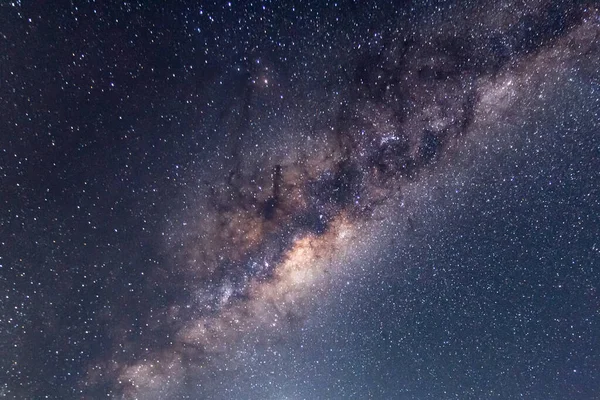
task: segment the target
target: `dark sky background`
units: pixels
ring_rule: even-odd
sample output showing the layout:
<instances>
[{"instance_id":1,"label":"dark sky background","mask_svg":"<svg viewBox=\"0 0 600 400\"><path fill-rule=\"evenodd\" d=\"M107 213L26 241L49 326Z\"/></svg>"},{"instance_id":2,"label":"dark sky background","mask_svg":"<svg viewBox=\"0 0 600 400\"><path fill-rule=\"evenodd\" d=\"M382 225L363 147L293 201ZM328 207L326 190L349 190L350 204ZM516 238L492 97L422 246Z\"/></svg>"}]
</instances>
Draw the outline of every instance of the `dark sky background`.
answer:
<instances>
[{"instance_id":1,"label":"dark sky background","mask_svg":"<svg viewBox=\"0 0 600 400\"><path fill-rule=\"evenodd\" d=\"M593 3L569 1L390 2L324 1L120 2L16 1L0 2L0 399L600 399L600 12Z\"/></svg>"}]
</instances>

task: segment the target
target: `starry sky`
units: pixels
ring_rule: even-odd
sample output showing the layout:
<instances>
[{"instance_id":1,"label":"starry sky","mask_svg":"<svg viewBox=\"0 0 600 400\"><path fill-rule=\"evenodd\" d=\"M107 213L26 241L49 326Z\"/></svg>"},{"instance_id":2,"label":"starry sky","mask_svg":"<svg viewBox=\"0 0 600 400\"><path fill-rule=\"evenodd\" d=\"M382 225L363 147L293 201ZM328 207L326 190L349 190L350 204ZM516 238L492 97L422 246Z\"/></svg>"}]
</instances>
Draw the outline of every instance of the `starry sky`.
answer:
<instances>
[{"instance_id":1,"label":"starry sky","mask_svg":"<svg viewBox=\"0 0 600 400\"><path fill-rule=\"evenodd\" d=\"M592 2L564 0L424 1L206 1L139 2L4 0L0 4L0 399L408 399L600 399L600 9Z\"/></svg>"}]
</instances>

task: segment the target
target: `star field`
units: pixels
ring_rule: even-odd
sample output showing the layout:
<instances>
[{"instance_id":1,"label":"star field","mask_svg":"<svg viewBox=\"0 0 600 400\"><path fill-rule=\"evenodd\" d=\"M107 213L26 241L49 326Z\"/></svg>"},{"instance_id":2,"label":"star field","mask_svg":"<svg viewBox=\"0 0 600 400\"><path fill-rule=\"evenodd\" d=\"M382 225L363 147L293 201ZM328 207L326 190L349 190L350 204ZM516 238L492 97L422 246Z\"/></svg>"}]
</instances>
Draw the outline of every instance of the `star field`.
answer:
<instances>
[{"instance_id":1,"label":"star field","mask_svg":"<svg viewBox=\"0 0 600 400\"><path fill-rule=\"evenodd\" d=\"M594 399L600 397L600 199L600 12L593 2L507 1L464 2L241 2L6 2L0 5L0 399Z\"/></svg>"}]
</instances>

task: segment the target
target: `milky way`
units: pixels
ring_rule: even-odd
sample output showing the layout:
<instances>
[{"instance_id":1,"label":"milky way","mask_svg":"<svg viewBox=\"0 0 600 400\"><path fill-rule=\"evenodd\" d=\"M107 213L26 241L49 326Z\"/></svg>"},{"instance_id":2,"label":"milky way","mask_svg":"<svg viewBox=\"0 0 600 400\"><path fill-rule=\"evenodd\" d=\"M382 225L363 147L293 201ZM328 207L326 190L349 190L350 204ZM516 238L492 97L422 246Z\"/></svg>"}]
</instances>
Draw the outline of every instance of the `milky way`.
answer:
<instances>
[{"instance_id":1,"label":"milky way","mask_svg":"<svg viewBox=\"0 0 600 400\"><path fill-rule=\"evenodd\" d=\"M384 218L390 207L397 207L412 183L439 173L439 169L452 168L453 158L460 157L464 140L476 140L488 126L500 123L533 88L564 70L591 57L597 62L598 14L593 10L577 7L562 9L541 4L531 13L524 9L516 13L500 10L450 12L439 24L421 26L419 32L396 31L383 34L368 49L354 49L347 65L333 66L335 96L322 89L323 113L306 132L302 122L320 111L309 106L292 108L285 113L297 131L280 130L274 133L269 154L247 155L243 137L270 101L262 99L270 78L260 76L262 65L242 76L233 108L223 110L219 120L227 134L228 160L210 161L207 168L195 178L198 186L187 195L192 197L190 209L174 218L164 250L173 255L172 265L164 267L179 278L167 284L159 273L154 284L174 287L183 294L161 312L163 321L148 334L168 337L131 360L120 356L91 368L89 385L108 379L125 398L171 398L190 382L204 384L242 347L284 338L289 329L298 329L307 313L350 258L365 256L372 248L378 218ZM470 22L467 26L455 25L460 18ZM290 143L300 134L300 143Z\"/></svg>"},{"instance_id":2,"label":"milky way","mask_svg":"<svg viewBox=\"0 0 600 400\"><path fill-rule=\"evenodd\" d=\"M119 139L94 139L82 144L65 134L61 150L72 143L88 152L74 158L69 151L26 151L54 168L66 164L64 171L84 171L92 177L36 187L45 194L61 191L75 199L61 216L43 219L60 232L52 240L44 227L44 240L23 240L21 234L10 234L8 260L35 265L38 250L20 251L29 242L68 256L46 256L60 300L40 298L47 309L70 302L59 293L71 290L95 295L84 322L71 322L76 312L51 312L39 306L40 325L20 323L10 307L1 308L8 326L2 332L15 348L0 348L7 356L8 385L0 386L0 396L72 395L76 398L153 399L200 398L280 398L395 398L426 399L437 395L408 390L372 392L368 385L351 392L340 380L326 383L329 393L301 391L320 379L314 370L300 383L299 374L280 380L276 369L295 363L294 352L335 352L298 338L340 323L334 310L358 300L367 305L371 296L359 292L365 281L374 281L382 291L400 276L422 273L410 252L421 248L418 259L435 259L434 233L421 234L429 213L442 220L451 210L438 210L444 199L459 195L469 176L510 167L499 154L517 154L530 144L525 132L575 76L598 90L600 12L589 4L538 0L531 2L480 2L470 5L392 5L337 3L319 7L234 4L190 6L176 12L195 16L175 21L161 8L152 24L141 6L126 5L127 21L134 31L116 29L88 34L100 39L94 61L87 61L79 49L65 50L65 64L76 71L39 91L50 94L76 83L88 94L102 84L108 92L119 86L120 72L130 80L142 75L153 82L161 67L161 51L168 51L177 67L164 69L159 91L143 85L135 86L140 98L108 112L115 97L65 97L55 122L39 117L44 130L56 125L71 133L91 129L101 132L108 117ZM62 382L47 387L35 382L35 353L38 345L45 355L81 349L76 371L62 375L46 366L44 374ZM74 219L88 192L98 193L88 204L103 204L108 197L131 191L128 212L123 199L106 208L107 221L84 214L78 228L68 229L58 221ZM133 68L138 54L133 43L146 33L152 42L164 43L149 64ZM482 391L461 382L451 398L499 398L494 390ZM10 70L14 59L30 60L24 45L9 47L6 64ZM125 65L117 71L95 69L94 63L113 56ZM202 51L187 54L181 37L194 37ZM125 160L108 153L130 139ZM21 20L34 24L27 11L17 2L12 5ZM76 240L82 235L83 245L59 252L60 243ZM97 13L117 23L126 17L109 9ZM384 317L378 323L382 340L392 342ZM68 104L89 104L90 108L71 117ZM440 281L436 265L418 281ZM154 165L167 165L167 179L155 178ZM6 300L22 293L36 297L28 289L6 290ZM122 166L119 173L101 172L112 161ZM240 39L230 25L249 32L249 41ZM102 284L103 291L94 292L87 276ZM383 265L391 259L402 265L385 272ZM177 118L176 107L185 107L186 123ZM4 153L17 154L21 146L10 143ZM591 283L585 297L596 299L596 289ZM71 338L71 331L84 332L80 341ZM587 395L592 392L576 389L564 393ZM20 356L19 348L30 348L31 356ZM424 364L428 354L410 355ZM155 142L151 131L167 132ZM286 388L292 381L299 390L291 394ZM105 146L108 155L101 159L95 155ZM447 378L430 373L436 384ZM419 326L407 317L402 326ZM464 376L477 375L474 366ZM551 129L540 125L535 133ZM491 236L503 237L491 227ZM599 382L597 371L589 381ZM83 38L81 49L91 47ZM49 34L42 28L32 34Z\"/></svg>"}]
</instances>

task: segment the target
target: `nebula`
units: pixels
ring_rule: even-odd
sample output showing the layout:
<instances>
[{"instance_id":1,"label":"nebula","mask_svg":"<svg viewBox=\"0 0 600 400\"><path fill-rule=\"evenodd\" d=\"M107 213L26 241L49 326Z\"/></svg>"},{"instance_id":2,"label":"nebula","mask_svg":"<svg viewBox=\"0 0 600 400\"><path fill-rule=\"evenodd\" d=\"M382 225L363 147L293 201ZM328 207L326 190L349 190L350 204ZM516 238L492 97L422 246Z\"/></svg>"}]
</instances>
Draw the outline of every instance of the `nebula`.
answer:
<instances>
[{"instance_id":1,"label":"nebula","mask_svg":"<svg viewBox=\"0 0 600 400\"><path fill-rule=\"evenodd\" d=\"M237 349L284 338L288 330L299 329L305 316L349 262L374 249L360 236L377 234L378 221L390 217L389 209L397 209L408 186L452 166L455 158L464 156L464 141L476 142L486 127L503 122L533 87L543 84L547 73L573 67L586 57L598 57L598 10L578 6L562 8L540 2L539 7L521 8L516 12L494 8L456 11L444 25L422 27L423 31L394 31L372 46L356 50L346 63L333 71L332 89L322 88L321 110L305 106L289 111L296 131L282 129L276 139L267 139L270 150L263 155L243 144L257 114L256 105L267 88L256 87L256 76L265 70L252 71L240 78L230 106L217 118L224 132L223 147L193 178L197 186L185 195L190 198L188 208L174 216L166 228L164 251L172 261L154 272L152 284L180 295L160 311L161 321L148 329L143 347L123 356L117 349L109 359L99 361L91 367L84 387L110 387L110 393L120 398L171 398L192 382L204 383L236 354ZM458 26L451 18L469 20L469 26ZM299 104L310 104L313 99L298 99Z\"/></svg>"}]
</instances>

